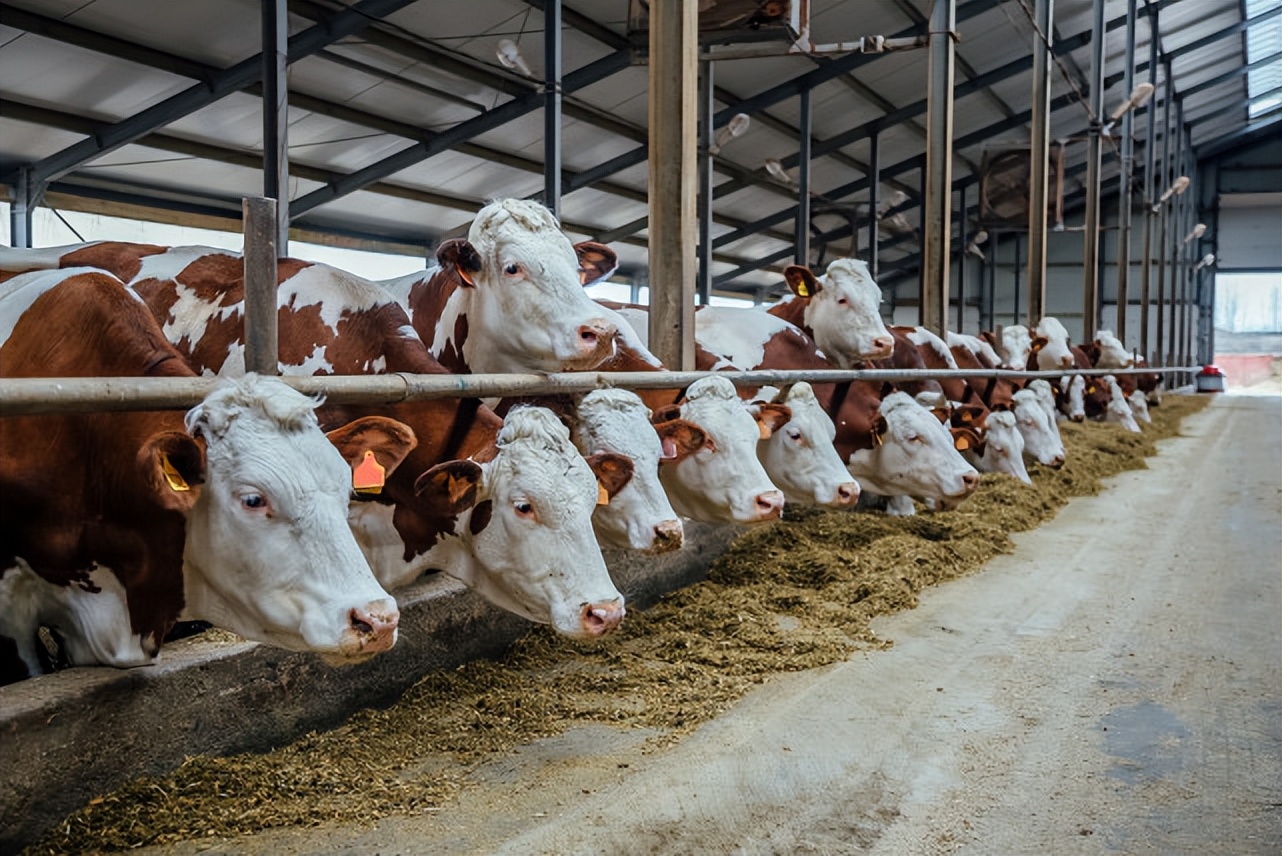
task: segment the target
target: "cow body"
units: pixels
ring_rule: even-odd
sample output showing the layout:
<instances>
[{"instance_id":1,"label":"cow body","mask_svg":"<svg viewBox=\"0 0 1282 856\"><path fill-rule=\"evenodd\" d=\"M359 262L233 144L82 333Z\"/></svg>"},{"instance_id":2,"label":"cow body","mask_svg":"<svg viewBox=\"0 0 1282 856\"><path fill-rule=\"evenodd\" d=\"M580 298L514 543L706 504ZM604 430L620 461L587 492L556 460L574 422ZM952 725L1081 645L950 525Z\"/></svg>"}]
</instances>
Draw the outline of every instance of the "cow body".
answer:
<instances>
[{"instance_id":1,"label":"cow body","mask_svg":"<svg viewBox=\"0 0 1282 856\"><path fill-rule=\"evenodd\" d=\"M38 625L56 627L72 664L140 665L151 661L179 615L210 621L258 641L355 660L388 649L395 642L398 614L393 600L380 588L344 523L352 476L348 464L318 428L313 402L274 380L251 378L218 389L188 414L146 412L6 417L0 444L0 495L4 496L0 557L6 628L30 672L38 671L31 640ZM5 377L117 376L190 377L193 373L141 303L117 278L98 270L72 269L27 274L10 279L0 290L0 364Z\"/></svg>"}]
</instances>

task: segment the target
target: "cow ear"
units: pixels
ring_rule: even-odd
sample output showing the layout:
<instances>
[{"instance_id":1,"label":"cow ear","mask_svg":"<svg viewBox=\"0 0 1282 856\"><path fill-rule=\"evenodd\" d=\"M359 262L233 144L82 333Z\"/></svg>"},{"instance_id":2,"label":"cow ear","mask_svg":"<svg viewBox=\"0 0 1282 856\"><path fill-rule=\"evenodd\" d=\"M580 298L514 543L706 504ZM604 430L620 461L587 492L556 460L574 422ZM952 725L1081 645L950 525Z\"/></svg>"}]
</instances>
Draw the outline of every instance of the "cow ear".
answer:
<instances>
[{"instance_id":1,"label":"cow ear","mask_svg":"<svg viewBox=\"0 0 1282 856\"><path fill-rule=\"evenodd\" d=\"M955 427L950 429L953 439L954 448L958 451L973 451L979 453L982 442L976 432L972 429L968 427Z\"/></svg>"},{"instance_id":2,"label":"cow ear","mask_svg":"<svg viewBox=\"0 0 1282 856\"><path fill-rule=\"evenodd\" d=\"M704 430L695 424L682 419L672 419L653 425L661 441L663 452L660 462L677 462L707 445L708 439Z\"/></svg>"},{"instance_id":3,"label":"cow ear","mask_svg":"<svg viewBox=\"0 0 1282 856\"><path fill-rule=\"evenodd\" d=\"M483 476L483 469L471 460L453 460L436 465L419 476L415 483L415 493L434 511L442 516L456 516L476 504Z\"/></svg>"},{"instance_id":4,"label":"cow ear","mask_svg":"<svg viewBox=\"0 0 1282 856\"><path fill-rule=\"evenodd\" d=\"M983 331L979 334L979 338L995 348L997 347L997 341L995 335L992 331Z\"/></svg>"},{"instance_id":5,"label":"cow ear","mask_svg":"<svg viewBox=\"0 0 1282 856\"><path fill-rule=\"evenodd\" d=\"M661 407L656 411L652 412L651 418L651 422L656 425L676 419L680 418L680 405L676 404L669 404Z\"/></svg>"},{"instance_id":6,"label":"cow ear","mask_svg":"<svg viewBox=\"0 0 1282 856\"><path fill-rule=\"evenodd\" d=\"M599 452L586 457L586 461L597 477L599 488L606 500L615 496L632 478L634 466L633 461L624 455L606 452ZM599 497L598 504L607 504Z\"/></svg>"},{"instance_id":7,"label":"cow ear","mask_svg":"<svg viewBox=\"0 0 1282 856\"><path fill-rule=\"evenodd\" d=\"M785 279L792 293L799 297L810 298L818 294L823 289L814 275L806 266L796 265L789 265L784 272Z\"/></svg>"},{"instance_id":8,"label":"cow ear","mask_svg":"<svg viewBox=\"0 0 1282 856\"><path fill-rule=\"evenodd\" d=\"M1101 347L1098 341L1095 341L1082 347L1083 351L1092 365L1097 364L1101 353Z\"/></svg>"},{"instance_id":9,"label":"cow ear","mask_svg":"<svg viewBox=\"0 0 1282 856\"><path fill-rule=\"evenodd\" d=\"M787 405L772 403L763 403L756 406L753 415L758 424L761 439L768 439L776 431L783 427L792 417L791 409Z\"/></svg>"},{"instance_id":10,"label":"cow ear","mask_svg":"<svg viewBox=\"0 0 1282 856\"><path fill-rule=\"evenodd\" d=\"M1050 342L1045 336L1035 336L1031 342L1031 347L1032 353L1036 353L1046 346Z\"/></svg>"},{"instance_id":11,"label":"cow ear","mask_svg":"<svg viewBox=\"0 0 1282 856\"><path fill-rule=\"evenodd\" d=\"M198 486L204 483L206 459L204 447L189 435L181 432L162 432L149 437L140 450L138 460L147 483L165 508L185 513L189 511L199 496Z\"/></svg>"},{"instance_id":12,"label":"cow ear","mask_svg":"<svg viewBox=\"0 0 1282 856\"><path fill-rule=\"evenodd\" d=\"M957 427L977 426L982 421L985 410L974 405L958 405L953 407L949 420L951 424Z\"/></svg>"},{"instance_id":13,"label":"cow ear","mask_svg":"<svg viewBox=\"0 0 1282 856\"><path fill-rule=\"evenodd\" d=\"M480 255L469 241L462 238L448 239L441 243L436 252L436 258L441 267L454 270L467 286L475 286L474 275L480 272L482 267Z\"/></svg>"},{"instance_id":14,"label":"cow ear","mask_svg":"<svg viewBox=\"0 0 1282 856\"><path fill-rule=\"evenodd\" d=\"M574 246L579 262L581 283L585 287L605 279L612 275L618 266L618 259L616 253L606 245L592 241L584 241Z\"/></svg>"},{"instance_id":15,"label":"cow ear","mask_svg":"<svg viewBox=\"0 0 1282 856\"><path fill-rule=\"evenodd\" d=\"M884 441L884 437L888 430L888 423L884 416L879 414L873 424L872 439L875 446L880 446Z\"/></svg>"},{"instance_id":16,"label":"cow ear","mask_svg":"<svg viewBox=\"0 0 1282 856\"><path fill-rule=\"evenodd\" d=\"M352 468L352 487L355 492L366 494L381 494L385 480L417 445L417 439L412 429L400 422L386 417L372 416L359 419L327 433L328 438Z\"/></svg>"}]
</instances>

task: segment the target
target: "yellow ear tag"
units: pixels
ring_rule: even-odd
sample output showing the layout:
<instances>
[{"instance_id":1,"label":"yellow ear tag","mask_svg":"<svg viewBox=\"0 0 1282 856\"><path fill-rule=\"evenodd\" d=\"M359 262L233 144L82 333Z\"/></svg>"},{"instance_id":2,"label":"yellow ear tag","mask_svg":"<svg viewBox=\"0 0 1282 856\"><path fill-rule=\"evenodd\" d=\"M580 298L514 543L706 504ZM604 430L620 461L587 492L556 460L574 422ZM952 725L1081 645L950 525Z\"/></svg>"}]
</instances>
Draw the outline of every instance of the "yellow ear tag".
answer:
<instances>
[{"instance_id":1,"label":"yellow ear tag","mask_svg":"<svg viewBox=\"0 0 1282 856\"><path fill-rule=\"evenodd\" d=\"M758 420L759 434L760 440L768 440L772 435L772 431L769 425L767 425L764 421Z\"/></svg>"},{"instance_id":2,"label":"yellow ear tag","mask_svg":"<svg viewBox=\"0 0 1282 856\"><path fill-rule=\"evenodd\" d=\"M955 449L959 451L964 451L970 448L970 444L969 439L963 435L960 435L955 438Z\"/></svg>"},{"instance_id":3,"label":"yellow ear tag","mask_svg":"<svg viewBox=\"0 0 1282 856\"><path fill-rule=\"evenodd\" d=\"M375 459L374 454L371 450L367 450L361 463L353 469L352 478L352 485L355 492L365 494L379 494L385 484L385 475L386 469Z\"/></svg>"},{"instance_id":4,"label":"yellow ear tag","mask_svg":"<svg viewBox=\"0 0 1282 856\"><path fill-rule=\"evenodd\" d=\"M602 506L608 505L610 497L608 492L604 485L598 482L598 490L597 505Z\"/></svg>"},{"instance_id":5,"label":"yellow ear tag","mask_svg":"<svg viewBox=\"0 0 1282 856\"><path fill-rule=\"evenodd\" d=\"M176 492L183 492L190 491L190 486L172 464L166 454L162 453L160 459L162 472L170 488Z\"/></svg>"},{"instance_id":6,"label":"yellow ear tag","mask_svg":"<svg viewBox=\"0 0 1282 856\"><path fill-rule=\"evenodd\" d=\"M803 298L809 298L811 295L808 285L804 281L798 283L795 290L796 296Z\"/></svg>"}]
</instances>

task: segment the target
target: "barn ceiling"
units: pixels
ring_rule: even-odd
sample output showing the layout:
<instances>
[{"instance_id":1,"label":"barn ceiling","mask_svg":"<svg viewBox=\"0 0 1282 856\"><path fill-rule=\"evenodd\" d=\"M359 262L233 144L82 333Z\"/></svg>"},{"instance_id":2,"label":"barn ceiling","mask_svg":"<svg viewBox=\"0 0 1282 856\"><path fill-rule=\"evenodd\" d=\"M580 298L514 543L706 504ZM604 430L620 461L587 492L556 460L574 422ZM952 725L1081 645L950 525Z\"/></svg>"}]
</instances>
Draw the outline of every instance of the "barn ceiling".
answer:
<instances>
[{"instance_id":1,"label":"barn ceiling","mask_svg":"<svg viewBox=\"0 0 1282 856\"><path fill-rule=\"evenodd\" d=\"M541 195L543 188L543 0L290 0L289 143L293 224L319 232L430 249L441 236L459 232L489 198ZM261 193L260 9L256 0L161 3L154 0L6 0L0 11L0 181L13 185L22 165L50 178L50 192L186 212L239 216L241 196ZM927 54L921 49L883 53L724 59L714 65L718 126L742 111L752 117L747 133L729 141L715 158L713 272L720 292L779 286L778 269L792 259L800 90L810 91L816 251L842 255L851 249L851 224L867 222L869 149L875 136L882 166L883 264L912 264L920 253L916 233L924 142ZM619 253L625 277L645 270L647 68L629 50L626 0L563 0L563 222L574 235L609 241ZM1137 161L1142 167L1148 120L1158 109L1159 131L1167 71L1196 151L1203 152L1278 133L1281 56L1279 0L1138 0L1135 81L1149 80L1150 41L1157 36L1157 96L1134 116ZM985 153L1029 141L1033 0L958 0L954 186L973 184ZM1085 101L1091 60L1092 0L1055 0L1052 138L1081 138L1091 125ZM811 0L814 43L925 34L931 0ZM1127 0L1105 0L1106 113L1123 100ZM1067 194L1080 194L1086 147L1069 144L1066 152ZM495 51L503 38L515 43L531 75L502 65ZM1105 146L1104 182L1117 179L1119 162L1116 142ZM781 162L783 178L766 170L767 159Z\"/></svg>"}]
</instances>

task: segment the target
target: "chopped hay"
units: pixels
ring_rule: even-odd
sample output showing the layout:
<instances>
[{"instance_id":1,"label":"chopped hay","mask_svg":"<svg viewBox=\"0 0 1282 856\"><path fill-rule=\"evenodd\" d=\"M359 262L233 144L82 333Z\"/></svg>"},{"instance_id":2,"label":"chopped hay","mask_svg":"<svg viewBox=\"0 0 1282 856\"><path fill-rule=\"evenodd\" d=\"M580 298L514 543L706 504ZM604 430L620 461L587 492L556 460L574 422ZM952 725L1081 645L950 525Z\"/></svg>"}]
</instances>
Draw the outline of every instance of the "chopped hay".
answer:
<instances>
[{"instance_id":1,"label":"chopped hay","mask_svg":"<svg viewBox=\"0 0 1282 856\"><path fill-rule=\"evenodd\" d=\"M168 776L141 779L99 798L65 820L34 852L126 849L208 836L233 837L273 827L371 823L387 815L419 813L452 799L478 762L583 722L658 729L658 744L670 743L729 708L755 685L775 674L839 663L854 651L888 645L869 629L873 617L914 607L923 588L979 570L990 557L1013 549L1008 533L1032 528L1050 517L1071 497L1099 493L1101 478L1146 465L1143 457L1156 453L1154 440L1176 435L1181 418L1204 407L1207 398L1168 395L1141 436L1110 425L1061 423L1069 460L1059 471L1033 466L1031 487L1004 476L986 475L979 491L956 510L905 518L820 510L789 511L787 521L748 532L711 566L707 581L672 593L650 610L630 616L618 633L597 644L574 644L540 628L521 640L499 661L478 661L426 676L389 709L359 711L337 730L311 734L273 753L191 758Z\"/></svg>"}]
</instances>

